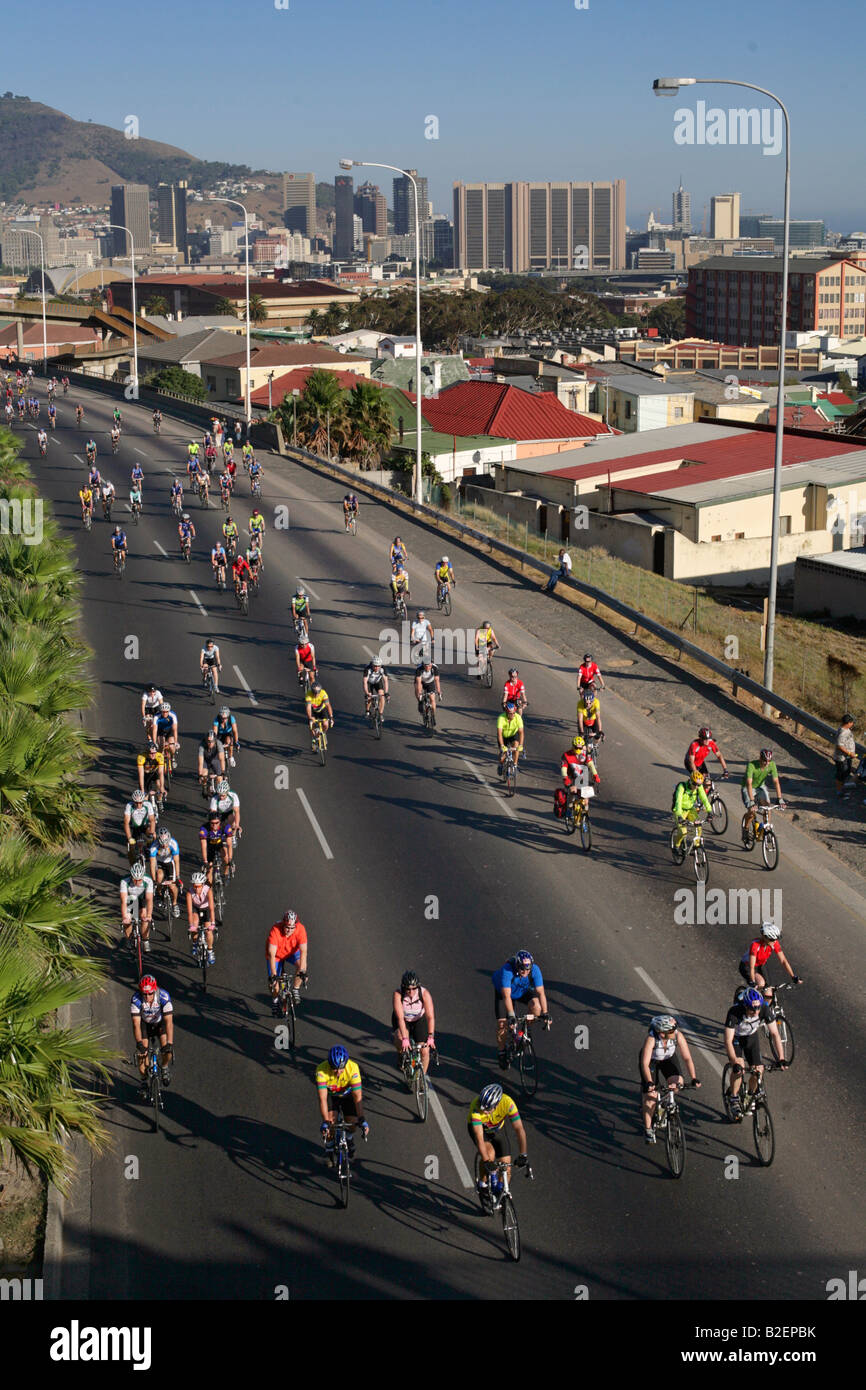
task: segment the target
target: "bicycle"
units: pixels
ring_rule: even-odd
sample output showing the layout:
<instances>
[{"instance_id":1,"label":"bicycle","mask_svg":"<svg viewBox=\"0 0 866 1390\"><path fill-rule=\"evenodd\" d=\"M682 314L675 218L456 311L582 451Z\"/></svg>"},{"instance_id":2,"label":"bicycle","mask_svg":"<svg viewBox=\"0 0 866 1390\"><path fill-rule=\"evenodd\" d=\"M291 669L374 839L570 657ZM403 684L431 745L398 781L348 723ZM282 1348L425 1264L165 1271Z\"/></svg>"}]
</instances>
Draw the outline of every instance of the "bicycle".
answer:
<instances>
[{"instance_id":1,"label":"bicycle","mask_svg":"<svg viewBox=\"0 0 866 1390\"><path fill-rule=\"evenodd\" d=\"M517 780L517 760L514 750L514 740L508 742L506 746L504 763L500 764L499 775L505 782L506 797L511 797L515 795Z\"/></svg>"},{"instance_id":2,"label":"bicycle","mask_svg":"<svg viewBox=\"0 0 866 1390\"><path fill-rule=\"evenodd\" d=\"M436 728L436 717L431 694L425 690L422 695L422 717L423 725L427 734L432 736Z\"/></svg>"},{"instance_id":3,"label":"bicycle","mask_svg":"<svg viewBox=\"0 0 866 1390\"><path fill-rule=\"evenodd\" d=\"M450 589L450 585L446 582L440 582L437 589L437 608L446 616L450 616L452 609L452 602Z\"/></svg>"},{"instance_id":4,"label":"bicycle","mask_svg":"<svg viewBox=\"0 0 866 1390\"><path fill-rule=\"evenodd\" d=\"M374 730L374 735L377 740L381 739L383 724L383 716L379 704L378 694L374 693L366 697L366 706L365 715L370 726ZM390 700L390 695L385 695L386 703Z\"/></svg>"},{"instance_id":5,"label":"bicycle","mask_svg":"<svg viewBox=\"0 0 866 1390\"><path fill-rule=\"evenodd\" d=\"M220 488L221 504L223 511L228 512L230 504L231 492L231 488L221 485Z\"/></svg>"},{"instance_id":6,"label":"bicycle","mask_svg":"<svg viewBox=\"0 0 866 1390\"><path fill-rule=\"evenodd\" d=\"M318 754L319 760L322 766L326 765L327 745L327 735L326 733L327 719L317 719L313 721L312 740L312 751Z\"/></svg>"},{"instance_id":7,"label":"bicycle","mask_svg":"<svg viewBox=\"0 0 866 1390\"><path fill-rule=\"evenodd\" d=\"M747 1091L745 1077L739 1093L742 1110L742 1120L751 1112L753 1125L753 1136L758 1160L761 1166L768 1167L772 1164L775 1152L774 1128L762 1077L758 1079L755 1092ZM726 1114L730 1116L730 1086L733 1070L732 1064L728 1061L724 1068L722 1081L723 1107ZM775 1070L774 1063L766 1066L765 1070Z\"/></svg>"},{"instance_id":8,"label":"bicycle","mask_svg":"<svg viewBox=\"0 0 866 1390\"><path fill-rule=\"evenodd\" d=\"M225 566L219 564L216 568L217 587L219 592L225 592L226 588L226 573Z\"/></svg>"},{"instance_id":9,"label":"bicycle","mask_svg":"<svg viewBox=\"0 0 866 1390\"><path fill-rule=\"evenodd\" d=\"M748 812L744 814L741 826L741 835L744 848L750 853L754 848L756 841L760 841L763 861L767 870L772 871L778 866L779 858L778 840L772 824L773 809L770 805L755 803L754 808L758 820L753 819L747 829ZM788 809L784 803L779 801L777 809L782 810Z\"/></svg>"},{"instance_id":10,"label":"bicycle","mask_svg":"<svg viewBox=\"0 0 866 1390\"><path fill-rule=\"evenodd\" d=\"M258 596L260 590L259 567L257 564L255 567L251 566L251 573L249 583L250 596Z\"/></svg>"},{"instance_id":11,"label":"bicycle","mask_svg":"<svg viewBox=\"0 0 866 1390\"><path fill-rule=\"evenodd\" d=\"M174 495L172 498L171 509L173 515L178 519L182 516L184 508L183 497Z\"/></svg>"},{"instance_id":12,"label":"bicycle","mask_svg":"<svg viewBox=\"0 0 866 1390\"><path fill-rule=\"evenodd\" d=\"M126 549L116 549L114 555L114 567L121 581L124 575L126 563Z\"/></svg>"},{"instance_id":13,"label":"bicycle","mask_svg":"<svg viewBox=\"0 0 866 1390\"><path fill-rule=\"evenodd\" d=\"M225 906L225 890L222 872L222 857L220 853L215 859L213 865L213 881L212 885L214 904L214 915L215 919L214 928L215 933L222 926Z\"/></svg>"},{"instance_id":14,"label":"bicycle","mask_svg":"<svg viewBox=\"0 0 866 1390\"><path fill-rule=\"evenodd\" d=\"M316 670L308 666L303 666L298 673L298 682L304 696L308 693L316 678Z\"/></svg>"},{"instance_id":15,"label":"bicycle","mask_svg":"<svg viewBox=\"0 0 866 1390\"><path fill-rule=\"evenodd\" d=\"M299 616L294 618L294 625L296 640L298 642L305 642L308 640L309 630L308 620L303 616Z\"/></svg>"},{"instance_id":16,"label":"bicycle","mask_svg":"<svg viewBox=\"0 0 866 1390\"><path fill-rule=\"evenodd\" d=\"M289 1051L294 1052L296 1036L296 1007L293 990L294 967L290 962L286 962L289 968L282 971L278 980L278 987L275 999L277 1015L284 1020L288 1034ZM306 990L308 977L306 972L301 972L302 987Z\"/></svg>"},{"instance_id":17,"label":"bicycle","mask_svg":"<svg viewBox=\"0 0 866 1390\"><path fill-rule=\"evenodd\" d=\"M164 1111L164 1102L162 1088L162 1072L160 1055L159 1040L154 1036L149 1035L145 1075L145 1082L148 1093L148 1102L153 1108L153 1131L158 1133L160 1126L160 1116Z\"/></svg>"},{"instance_id":18,"label":"bicycle","mask_svg":"<svg viewBox=\"0 0 866 1390\"><path fill-rule=\"evenodd\" d=\"M209 488L204 478L200 480L197 491L201 506L208 509L210 505L209 496Z\"/></svg>"},{"instance_id":19,"label":"bicycle","mask_svg":"<svg viewBox=\"0 0 866 1390\"><path fill-rule=\"evenodd\" d=\"M790 1067L794 1059L795 1053L795 1046L793 1030L784 1010L784 1005L778 1002L776 997L779 991L789 990L795 987L793 983L786 982L772 987L773 997L768 1003L770 1017L769 1021L761 1020L761 1028L766 1038L770 1042L769 1026L771 1022L775 1022L778 1030L779 1040L782 1046L782 1060Z\"/></svg>"},{"instance_id":20,"label":"bicycle","mask_svg":"<svg viewBox=\"0 0 866 1390\"><path fill-rule=\"evenodd\" d=\"M656 1134L663 1133L668 1163L673 1177L679 1179L684 1171L686 1156L686 1141L677 1096L678 1087L671 1088L667 1085L664 1078L657 1075L654 1082L657 1095L657 1100L652 1122L652 1129Z\"/></svg>"},{"instance_id":21,"label":"bicycle","mask_svg":"<svg viewBox=\"0 0 866 1390\"><path fill-rule=\"evenodd\" d=\"M90 508L84 508L82 514L82 523L85 530L89 532L92 526L92 513Z\"/></svg>"},{"instance_id":22,"label":"bicycle","mask_svg":"<svg viewBox=\"0 0 866 1390\"><path fill-rule=\"evenodd\" d=\"M187 564L191 564L191 539L188 537L184 537L181 541L182 560Z\"/></svg>"},{"instance_id":23,"label":"bicycle","mask_svg":"<svg viewBox=\"0 0 866 1390\"><path fill-rule=\"evenodd\" d=\"M165 936L167 942L171 940L174 915L174 906L167 880L163 879L161 883L155 885L154 898L154 919L158 914L167 924Z\"/></svg>"},{"instance_id":24,"label":"bicycle","mask_svg":"<svg viewBox=\"0 0 866 1390\"><path fill-rule=\"evenodd\" d=\"M398 591L393 599L393 608L395 618L399 620L405 620L407 616L405 597L402 591Z\"/></svg>"},{"instance_id":25,"label":"bicycle","mask_svg":"<svg viewBox=\"0 0 866 1390\"><path fill-rule=\"evenodd\" d=\"M333 1141L333 1162L340 1189L339 1201L343 1208L348 1207L351 1170L351 1160L349 1152L349 1127L344 1119L341 1107L337 1105L334 1123L332 1127Z\"/></svg>"},{"instance_id":26,"label":"bicycle","mask_svg":"<svg viewBox=\"0 0 866 1390\"><path fill-rule=\"evenodd\" d=\"M139 523L139 519L141 511L141 503L137 501L130 503L130 510L133 522L137 526Z\"/></svg>"},{"instance_id":27,"label":"bicycle","mask_svg":"<svg viewBox=\"0 0 866 1390\"><path fill-rule=\"evenodd\" d=\"M478 1190L477 1184L481 1180L484 1162L479 1152L475 1155L475 1174L476 1186L482 1211L485 1216L492 1216L500 1211L507 1250L511 1259L516 1262L520 1259L521 1249L518 1220L514 1203L510 1188L510 1173L511 1165L500 1159L493 1163L487 1162L489 1185L496 1174L501 1179L501 1186L496 1190L490 1185L485 1189ZM531 1167L527 1164L524 1169L527 1179L532 1180L534 1176Z\"/></svg>"},{"instance_id":28,"label":"bicycle","mask_svg":"<svg viewBox=\"0 0 866 1390\"><path fill-rule=\"evenodd\" d=\"M193 957L201 972L202 979L201 984L202 992L207 994L207 974L209 967L208 957L212 948L207 947L206 933L207 927L201 923L196 934L196 939L193 946ZM214 923L210 926L214 948L219 938L219 924ZM215 912L216 910L216 894L215 896Z\"/></svg>"},{"instance_id":29,"label":"bicycle","mask_svg":"<svg viewBox=\"0 0 866 1390\"><path fill-rule=\"evenodd\" d=\"M112 439L111 443L112 445L112 454L115 455L118 453L119 445L119 439Z\"/></svg>"},{"instance_id":30,"label":"bicycle","mask_svg":"<svg viewBox=\"0 0 866 1390\"><path fill-rule=\"evenodd\" d=\"M104 497L102 501L103 517L105 521L110 523L113 501L113 497Z\"/></svg>"},{"instance_id":31,"label":"bicycle","mask_svg":"<svg viewBox=\"0 0 866 1390\"><path fill-rule=\"evenodd\" d=\"M429 1085L422 1061L422 1044L414 1043L402 1054L401 1069L407 1088L414 1096L417 1112L422 1123L426 1121L429 1103ZM434 1049L430 1050L438 1066L438 1052Z\"/></svg>"},{"instance_id":32,"label":"bicycle","mask_svg":"<svg viewBox=\"0 0 866 1390\"><path fill-rule=\"evenodd\" d=\"M213 671L210 663L207 663L203 675L203 687L208 696L212 705L215 703L215 683Z\"/></svg>"},{"instance_id":33,"label":"bicycle","mask_svg":"<svg viewBox=\"0 0 866 1390\"><path fill-rule=\"evenodd\" d=\"M250 490L251 496L258 497L262 497L261 474L251 475L250 482Z\"/></svg>"},{"instance_id":34,"label":"bicycle","mask_svg":"<svg viewBox=\"0 0 866 1390\"><path fill-rule=\"evenodd\" d=\"M595 788L587 786L578 788L571 787L567 791L567 800L563 815L563 828L566 834L574 834L579 828L582 848L586 852L590 852L592 845L592 832L589 813L588 799L595 795Z\"/></svg>"},{"instance_id":35,"label":"bicycle","mask_svg":"<svg viewBox=\"0 0 866 1390\"><path fill-rule=\"evenodd\" d=\"M712 810L707 819L711 832L718 836L723 835L727 828L729 819L727 807L719 793L712 778L706 775L704 790L711 805Z\"/></svg>"},{"instance_id":36,"label":"bicycle","mask_svg":"<svg viewBox=\"0 0 866 1390\"><path fill-rule=\"evenodd\" d=\"M703 826L705 817L686 823L685 836L681 843L677 845L677 826L672 828L670 836L670 846L674 864L681 865L688 855L692 857L696 881L702 883L708 882L709 874L708 858L703 843Z\"/></svg>"},{"instance_id":37,"label":"bicycle","mask_svg":"<svg viewBox=\"0 0 866 1390\"><path fill-rule=\"evenodd\" d=\"M156 435L159 435L161 427L161 420L153 420L153 430Z\"/></svg>"},{"instance_id":38,"label":"bicycle","mask_svg":"<svg viewBox=\"0 0 866 1390\"><path fill-rule=\"evenodd\" d=\"M247 616L249 612L249 595L247 582L244 580L236 584L235 591L236 603L243 616Z\"/></svg>"},{"instance_id":39,"label":"bicycle","mask_svg":"<svg viewBox=\"0 0 866 1390\"><path fill-rule=\"evenodd\" d=\"M477 661L479 668L479 675L482 685L488 689L492 688L493 682L493 652L486 646L479 646L477 654Z\"/></svg>"},{"instance_id":40,"label":"bicycle","mask_svg":"<svg viewBox=\"0 0 866 1390\"><path fill-rule=\"evenodd\" d=\"M535 1094L538 1084L538 1073L536 1056L530 1033L530 1024L535 1021L535 1015L524 1014L508 1020L508 1037L506 1043L506 1055L509 1066L516 1062L519 1069L521 1087L524 1094L530 1097ZM542 1025L549 1030L551 1020L547 1019Z\"/></svg>"}]
</instances>

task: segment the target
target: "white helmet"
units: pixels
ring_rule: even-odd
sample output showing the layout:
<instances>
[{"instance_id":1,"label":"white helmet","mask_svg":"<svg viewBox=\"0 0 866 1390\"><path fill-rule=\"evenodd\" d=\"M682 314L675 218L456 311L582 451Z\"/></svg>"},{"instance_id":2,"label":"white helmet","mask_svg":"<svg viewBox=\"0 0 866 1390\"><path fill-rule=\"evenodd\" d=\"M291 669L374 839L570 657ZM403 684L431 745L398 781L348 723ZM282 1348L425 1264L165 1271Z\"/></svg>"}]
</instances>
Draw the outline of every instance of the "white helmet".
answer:
<instances>
[{"instance_id":1,"label":"white helmet","mask_svg":"<svg viewBox=\"0 0 866 1390\"><path fill-rule=\"evenodd\" d=\"M146 866L143 859L139 859L131 866L131 876L136 879L143 879L146 871Z\"/></svg>"},{"instance_id":2,"label":"white helmet","mask_svg":"<svg viewBox=\"0 0 866 1390\"><path fill-rule=\"evenodd\" d=\"M761 934L766 940L773 941L778 940L781 935L781 928L771 922L762 923Z\"/></svg>"}]
</instances>

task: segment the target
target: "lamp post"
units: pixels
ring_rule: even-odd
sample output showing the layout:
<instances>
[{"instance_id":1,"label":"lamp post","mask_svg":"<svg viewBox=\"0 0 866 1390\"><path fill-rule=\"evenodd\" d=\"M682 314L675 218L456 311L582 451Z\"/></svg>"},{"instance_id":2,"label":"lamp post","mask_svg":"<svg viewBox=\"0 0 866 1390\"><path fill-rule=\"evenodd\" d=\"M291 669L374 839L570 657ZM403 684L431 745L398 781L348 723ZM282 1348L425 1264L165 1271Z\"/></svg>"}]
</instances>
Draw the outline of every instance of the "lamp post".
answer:
<instances>
[{"instance_id":1,"label":"lamp post","mask_svg":"<svg viewBox=\"0 0 866 1390\"><path fill-rule=\"evenodd\" d=\"M24 234L30 236L35 236L40 242L41 266L42 301L43 345L43 367L47 378L47 340L46 307L45 269L44 252L44 240L42 235L34 230L25 229Z\"/></svg>"},{"instance_id":2,"label":"lamp post","mask_svg":"<svg viewBox=\"0 0 866 1390\"><path fill-rule=\"evenodd\" d=\"M723 85L735 85L756 91L776 102L783 114L785 123L784 223L783 240L777 414L775 437L770 570L764 665L764 686L773 690L776 602L777 592L781 478L784 426L784 390L787 314L790 203L790 124L788 111L780 98L768 90L747 82L730 79L658 78L653 81L653 89L658 96L675 95L681 86L712 83ZM770 714L771 706L764 704L764 714Z\"/></svg>"},{"instance_id":3,"label":"lamp post","mask_svg":"<svg viewBox=\"0 0 866 1390\"><path fill-rule=\"evenodd\" d=\"M249 216L245 205L236 200L212 195L208 200L223 202L240 208L244 212L245 240L245 289L246 311L246 383L245 400L246 422L246 435L249 440L251 427L251 374L250 359L251 355L250 336L251 327L250 308L249 251Z\"/></svg>"},{"instance_id":4,"label":"lamp post","mask_svg":"<svg viewBox=\"0 0 866 1390\"><path fill-rule=\"evenodd\" d=\"M293 420L293 446L297 448L297 435L296 412L296 406L299 393L298 388L292 388Z\"/></svg>"},{"instance_id":5,"label":"lamp post","mask_svg":"<svg viewBox=\"0 0 866 1390\"><path fill-rule=\"evenodd\" d=\"M268 404L269 416L272 411L272 384L275 373L273 370L268 373Z\"/></svg>"},{"instance_id":6,"label":"lamp post","mask_svg":"<svg viewBox=\"0 0 866 1390\"><path fill-rule=\"evenodd\" d=\"M133 398L138 400L138 362L136 286L134 248L134 240L130 229L123 224L109 223L103 224L110 228L124 231L129 239L131 266L132 304L133 334Z\"/></svg>"},{"instance_id":7,"label":"lamp post","mask_svg":"<svg viewBox=\"0 0 866 1390\"><path fill-rule=\"evenodd\" d=\"M415 259L416 303L415 347L416 351L416 456L414 475L414 500L418 503L423 502L422 483L422 448L421 437L422 425L421 402L421 380L420 279L420 243L418 190L416 181L412 175L397 166L378 162L341 159L340 167L347 170L353 167L372 167L390 170L410 179L414 190L414 218L416 255Z\"/></svg>"}]
</instances>

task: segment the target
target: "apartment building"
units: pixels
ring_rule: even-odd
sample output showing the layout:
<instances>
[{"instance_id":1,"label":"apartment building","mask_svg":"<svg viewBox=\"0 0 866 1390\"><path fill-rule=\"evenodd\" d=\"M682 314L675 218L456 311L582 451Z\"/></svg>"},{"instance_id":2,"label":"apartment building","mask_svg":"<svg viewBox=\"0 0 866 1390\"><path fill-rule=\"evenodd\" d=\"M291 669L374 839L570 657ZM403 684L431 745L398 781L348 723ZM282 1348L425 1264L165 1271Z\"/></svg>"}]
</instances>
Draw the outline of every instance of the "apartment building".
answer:
<instances>
[{"instance_id":1,"label":"apartment building","mask_svg":"<svg viewBox=\"0 0 866 1390\"><path fill-rule=\"evenodd\" d=\"M750 347L772 342L779 337L782 263L781 257L713 257L690 269L686 300L686 334ZM787 328L791 331L818 331L848 339L866 331L866 269L836 257L791 257L788 268Z\"/></svg>"},{"instance_id":2,"label":"apartment building","mask_svg":"<svg viewBox=\"0 0 866 1390\"><path fill-rule=\"evenodd\" d=\"M454 262L457 269L500 270L516 273L544 269L613 271L625 268L625 181L621 179L610 182L568 182L454 183Z\"/></svg>"}]
</instances>

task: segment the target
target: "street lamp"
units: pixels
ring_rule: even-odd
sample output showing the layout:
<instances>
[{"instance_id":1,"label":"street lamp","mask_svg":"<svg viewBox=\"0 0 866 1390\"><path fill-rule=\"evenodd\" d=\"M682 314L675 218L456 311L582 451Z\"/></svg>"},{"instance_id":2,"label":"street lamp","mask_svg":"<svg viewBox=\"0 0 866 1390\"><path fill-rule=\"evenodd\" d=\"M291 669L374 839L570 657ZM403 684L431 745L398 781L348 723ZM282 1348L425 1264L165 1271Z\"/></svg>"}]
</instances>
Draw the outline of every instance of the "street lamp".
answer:
<instances>
[{"instance_id":1,"label":"street lamp","mask_svg":"<svg viewBox=\"0 0 866 1390\"><path fill-rule=\"evenodd\" d=\"M43 346L43 367L47 378L47 341L46 308L45 268L44 253L44 240L41 234L31 229L23 229L25 235L34 236L40 241L41 267L42 297Z\"/></svg>"},{"instance_id":2,"label":"street lamp","mask_svg":"<svg viewBox=\"0 0 866 1390\"><path fill-rule=\"evenodd\" d=\"M250 339L251 324L250 309L249 252L249 216L245 205L233 199L211 195L208 201L217 201L229 204L240 208L244 212L245 240L245 288L246 310L246 383L245 400L247 440L250 436L251 424L251 375L250 358L251 354Z\"/></svg>"},{"instance_id":3,"label":"street lamp","mask_svg":"<svg viewBox=\"0 0 866 1390\"><path fill-rule=\"evenodd\" d=\"M732 79L658 78L653 81L653 89L658 96L675 95L681 86L710 83L739 86L761 93L777 103L783 113L785 124L785 156L784 211L779 358L777 413L775 439L769 592L765 641L764 684L767 689L773 690L776 602L777 590L781 476L784 427L784 386L786 343L790 209L790 125L788 112L782 101L773 93L754 84ZM764 704L764 713L769 714L771 706Z\"/></svg>"},{"instance_id":4,"label":"street lamp","mask_svg":"<svg viewBox=\"0 0 866 1390\"><path fill-rule=\"evenodd\" d=\"M275 373L275 371L273 370L268 373L268 404L269 416L272 411L272 384Z\"/></svg>"},{"instance_id":5,"label":"street lamp","mask_svg":"<svg viewBox=\"0 0 866 1390\"><path fill-rule=\"evenodd\" d=\"M124 231L129 238L131 266L133 338L133 383L134 399L138 401L138 359L137 326L136 287L134 250L134 240L130 229L123 224L114 224L109 222L104 224L108 227Z\"/></svg>"},{"instance_id":6,"label":"street lamp","mask_svg":"<svg viewBox=\"0 0 866 1390\"><path fill-rule=\"evenodd\" d=\"M297 435L296 412L297 399L300 393L298 388L292 388L293 420L293 446L297 448Z\"/></svg>"},{"instance_id":7,"label":"street lamp","mask_svg":"<svg viewBox=\"0 0 866 1390\"><path fill-rule=\"evenodd\" d=\"M416 304L415 346L416 350L416 456L414 475L414 500L418 503L423 502L422 483L422 451L421 436L422 426L421 403L421 380L420 281L420 244L418 190L415 178L400 167L377 162L340 159L340 167L347 170L353 167L372 167L390 170L410 179L414 190L414 214L416 257L415 256Z\"/></svg>"}]
</instances>

